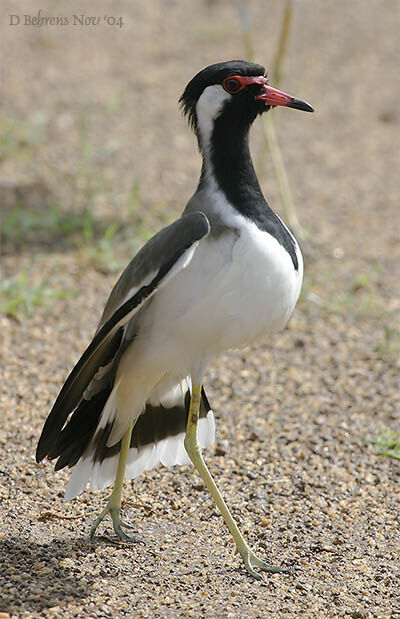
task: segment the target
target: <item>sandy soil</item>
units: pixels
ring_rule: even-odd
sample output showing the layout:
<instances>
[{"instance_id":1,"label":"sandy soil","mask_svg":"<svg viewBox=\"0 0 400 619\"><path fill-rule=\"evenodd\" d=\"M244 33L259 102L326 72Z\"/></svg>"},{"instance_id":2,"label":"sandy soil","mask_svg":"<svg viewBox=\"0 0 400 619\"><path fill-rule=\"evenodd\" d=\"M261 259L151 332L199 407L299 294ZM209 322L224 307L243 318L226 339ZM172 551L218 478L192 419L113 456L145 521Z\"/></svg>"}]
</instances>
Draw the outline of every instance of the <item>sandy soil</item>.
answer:
<instances>
[{"instance_id":1,"label":"sandy soil","mask_svg":"<svg viewBox=\"0 0 400 619\"><path fill-rule=\"evenodd\" d=\"M296 3L292 34L281 87L314 104L315 115L280 109L274 114L299 216L310 237L305 246L307 274L304 295L286 331L250 350L224 355L211 368L205 382L217 416L218 442L207 454L208 463L250 543L267 559L297 568L294 576L265 575L263 582L254 582L242 569L225 526L192 468L158 469L125 486L125 516L134 522L143 544L131 546L104 541L88 544L89 524L106 500L107 493L86 494L69 504L62 503L67 473L54 473L49 462L35 465L34 454L43 421L64 379L89 340L116 275L94 267L69 239L27 235L24 244L4 243L1 268L3 278L27 268L30 280L76 293L38 307L34 314L19 321L1 316L0 537L0 617L400 617L399 548L400 462L377 455L368 440L384 429L399 429L399 339L400 223L398 165L399 99L398 74L400 13L398 0L304 1ZM42 15L94 15L104 20L97 26L10 26L9 13L22 17L28 10L5 0L1 4L0 119L26 128L23 139L0 155L1 215L7 218L17 186L26 210L53 200L66 214L89 206L98 221L136 222L142 238L179 213L196 185L199 165L195 142L179 113L177 101L187 81L207 63L244 56L240 26L235 8L227 1L141 3L124 0L79 3L42 0ZM282 3L253 1L251 7L257 60L267 66L274 60ZM267 157L260 175L268 200L283 215L276 183ZM253 152L259 166L262 159L261 125L253 128ZM124 27L106 25L103 16L123 17ZM132 184L139 188L139 203L130 201ZM26 130L40 132L37 140L25 135ZM71 519L60 520L50 515L62 513Z\"/></svg>"}]
</instances>

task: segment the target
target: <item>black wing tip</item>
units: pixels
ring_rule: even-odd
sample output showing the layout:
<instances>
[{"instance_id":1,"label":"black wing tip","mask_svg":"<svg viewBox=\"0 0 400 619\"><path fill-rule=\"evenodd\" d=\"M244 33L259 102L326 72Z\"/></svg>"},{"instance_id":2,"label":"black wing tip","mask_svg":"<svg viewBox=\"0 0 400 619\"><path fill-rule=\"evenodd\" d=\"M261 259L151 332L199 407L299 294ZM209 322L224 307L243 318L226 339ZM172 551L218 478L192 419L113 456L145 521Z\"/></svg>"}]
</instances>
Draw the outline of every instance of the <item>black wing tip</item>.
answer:
<instances>
[{"instance_id":1,"label":"black wing tip","mask_svg":"<svg viewBox=\"0 0 400 619\"><path fill-rule=\"evenodd\" d=\"M36 463L40 463L45 457L47 455L47 451L45 447L39 443L37 448L36 451L35 457L36 459Z\"/></svg>"},{"instance_id":2,"label":"black wing tip","mask_svg":"<svg viewBox=\"0 0 400 619\"><path fill-rule=\"evenodd\" d=\"M49 437L45 435L43 430L37 446L35 457L37 463L41 462L49 453L51 451L52 443Z\"/></svg>"},{"instance_id":3,"label":"black wing tip","mask_svg":"<svg viewBox=\"0 0 400 619\"><path fill-rule=\"evenodd\" d=\"M65 422L66 416L68 418L69 410L64 411L62 406L64 398L64 385L53 406L45 421L38 443L36 451L36 462L40 462L51 453L58 436Z\"/></svg>"},{"instance_id":4,"label":"black wing tip","mask_svg":"<svg viewBox=\"0 0 400 619\"><path fill-rule=\"evenodd\" d=\"M58 433L61 429L57 416L54 412L55 408L57 413L59 412L56 408L57 401L56 401L46 420L41 433L38 443L36 451L36 463L42 461L50 452L52 448L54 443L54 439Z\"/></svg>"}]
</instances>

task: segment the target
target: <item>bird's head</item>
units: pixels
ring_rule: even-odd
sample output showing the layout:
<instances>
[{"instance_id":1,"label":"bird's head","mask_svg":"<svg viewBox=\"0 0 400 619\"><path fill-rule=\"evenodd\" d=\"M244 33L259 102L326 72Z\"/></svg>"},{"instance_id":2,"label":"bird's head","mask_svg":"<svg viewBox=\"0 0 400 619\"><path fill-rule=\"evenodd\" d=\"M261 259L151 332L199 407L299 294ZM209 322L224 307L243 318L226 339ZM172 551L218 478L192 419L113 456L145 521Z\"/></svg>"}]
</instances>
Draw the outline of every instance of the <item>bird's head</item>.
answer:
<instances>
[{"instance_id":1,"label":"bird's head","mask_svg":"<svg viewBox=\"0 0 400 619\"><path fill-rule=\"evenodd\" d=\"M188 84L180 99L183 110L201 143L204 136L211 133L216 119L224 116L233 131L236 127L248 128L258 115L276 106L284 106L312 112L313 108L307 103L269 86L264 67L247 61L235 60L210 65L198 73Z\"/></svg>"}]
</instances>

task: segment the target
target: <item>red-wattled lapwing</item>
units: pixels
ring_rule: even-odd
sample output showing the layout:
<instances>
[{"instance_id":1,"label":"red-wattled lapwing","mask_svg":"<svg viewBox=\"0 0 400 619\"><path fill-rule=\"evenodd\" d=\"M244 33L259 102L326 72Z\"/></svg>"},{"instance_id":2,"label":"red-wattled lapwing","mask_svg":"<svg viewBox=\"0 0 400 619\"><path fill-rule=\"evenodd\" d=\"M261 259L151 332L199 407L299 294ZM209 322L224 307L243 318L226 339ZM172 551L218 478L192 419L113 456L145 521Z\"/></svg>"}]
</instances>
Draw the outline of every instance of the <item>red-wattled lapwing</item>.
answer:
<instances>
[{"instance_id":1,"label":"red-wattled lapwing","mask_svg":"<svg viewBox=\"0 0 400 619\"><path fill-rule=\"evenodd\" d=\"M130 526L120 520L121 492L124 477L133 478L160 463L169 466L192 461L222 514L249 573L258 578L255 568L273 572L287 572L288 568L271 566L258 558L243 538L203 460L202 449L213 444L215 432L214 416L201 383L208 365L219 353L251 343L284 327L296 304L302 284L302 257L296 240L265 200L252 165L248 142L249 129L256 117L275 106L284 106L312 112L311 105L268 86L263 66L243 61L231 61L212 65L199 72L188 84L180 101L198 140L203 160L200 181L181 218L162 230L147 242L122 273L107 302L94 338L68 377L45 423L37 450L37 460L58 458L55 468L74 467L66 492L66 500L79 495L85 488L90 477L92 491L115 483L108 502L91 527L90 538L107 514L111 516L115 532L121 539L135 541L122 528Z\"/></svg>"}]
</instances>

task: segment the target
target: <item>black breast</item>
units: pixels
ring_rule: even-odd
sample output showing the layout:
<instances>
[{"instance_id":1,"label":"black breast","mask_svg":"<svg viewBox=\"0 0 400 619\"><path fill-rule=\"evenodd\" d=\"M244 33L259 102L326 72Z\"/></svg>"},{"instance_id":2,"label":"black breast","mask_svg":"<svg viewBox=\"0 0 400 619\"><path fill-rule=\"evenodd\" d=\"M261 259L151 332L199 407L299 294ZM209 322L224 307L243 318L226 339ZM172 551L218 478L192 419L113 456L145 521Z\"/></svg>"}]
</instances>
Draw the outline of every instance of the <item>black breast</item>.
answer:
<instances>
[{"instance_id":1,"label":"black breast","mask_svg":"<svg viewBox=\"0 0 400 619\"><path fill-rule=\"evenodd\" d=\"M229 202L237 211L250 220L261 230L267 232L276 238L289 254L293 263L294 269L298 271L299 265L296 250L296 241L277 215L272 210L263 196L251 159L248 143L248 134L249 126L245 123L238 123L234 114L228 108L215 122L211 142L211 159L214 176L217 183Z\"/></svg>"}]
</instances>

